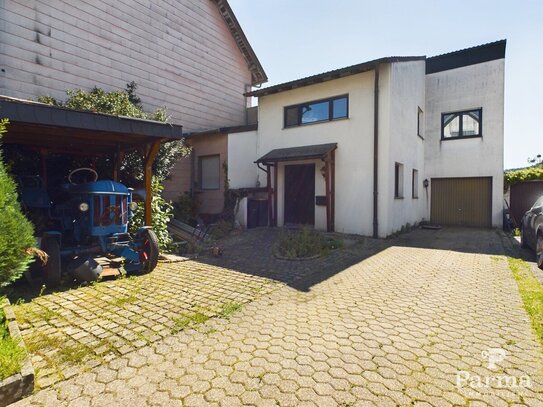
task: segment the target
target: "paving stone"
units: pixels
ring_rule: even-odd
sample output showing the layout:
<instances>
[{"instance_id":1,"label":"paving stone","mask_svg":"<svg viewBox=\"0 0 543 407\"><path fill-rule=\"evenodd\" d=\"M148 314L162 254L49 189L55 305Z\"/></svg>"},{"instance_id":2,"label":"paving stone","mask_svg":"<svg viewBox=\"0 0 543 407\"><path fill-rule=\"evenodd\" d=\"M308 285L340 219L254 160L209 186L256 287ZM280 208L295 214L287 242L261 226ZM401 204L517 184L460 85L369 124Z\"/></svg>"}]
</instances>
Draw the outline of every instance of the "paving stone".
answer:
<instances>
[{"instance_id":1,"label":"paving stone","mask_svg":"<svg viewBox=\"0 0 543 407\"><path fill-rule=\"evenodd\" d=\"M278 230L259 229L225 240L223 257L160 265L151 275L102 283L43 296L18 307L30 315L29 323L21 324L26 339L39 329L49 335L81 335L81 339L106 335L111 341L113 360L95 358L85 371L63 381L61 372L49 367L44 356L32 355L41 368L37 382L50 385L17 405L131 405L226 405L336 406L359 405L474 405L541 404L543 357L518 294L518 290L504 257L490 257L504 252L501 236L494 231L463 230L417 231L387 240L359 239L357 244L308 262L287 262L274 258L271 249ZM457 373L462 371L481 376L502 372L512 375L530 375L532 386L526 389L476 389L456 386ZM175 319L201 308L213 318L203 324L175 331ZM505 348L508 354L496 371L487 368L489 361L480 355L490 348ZM218 319L213 316L231 301L245 304L229 319ZM103 307L103 302L112 304L132 294L137 301L114 307ZM40 308L63 314L47 321L40 319ZM50 349L42 353L50 358L56 353Z\"/></svg>"}]
</instances>

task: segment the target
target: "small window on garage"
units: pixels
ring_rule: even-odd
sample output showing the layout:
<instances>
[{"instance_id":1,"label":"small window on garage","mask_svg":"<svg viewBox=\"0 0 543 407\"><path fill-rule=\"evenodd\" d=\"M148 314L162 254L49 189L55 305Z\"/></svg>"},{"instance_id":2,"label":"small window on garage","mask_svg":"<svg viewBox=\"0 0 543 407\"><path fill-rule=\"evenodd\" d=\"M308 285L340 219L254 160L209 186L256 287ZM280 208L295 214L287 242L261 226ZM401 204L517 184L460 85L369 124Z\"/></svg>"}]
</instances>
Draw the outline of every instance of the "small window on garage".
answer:
<instances>
[{"instance_id":1,"label":"small window on garage","mask_svg":"<svg viewBox=\"0 0 543 407\"><path fill-rule=\"evenodd\" d=\"M394 196L397 200L403 198L403 164L395 162L395 171Z\"/></svg>"},{"instance_id":2,"label":"small window on garage","mask_svg":"<svg viewBox=\"0 0 543 407\"><path fill-rule=\"evenodd\" d=\"M482 108L477 109L448 113L443 113L441 125L442 133L442 140L467 138L482 137Z\"/></svg>"},{"instance_id":3,"label":"small window on garage","mask_svg":"<svg viewBox=\"0 0 543 407\"><path fill-rule=\"evenodd\" d=\"M198 161L199 165L199 185L202 190L216 190L220 188L220 155L211 155L209 156L201 156Z\"/></svg>"},{"instance_id":4,"label":"small window on garage","mask_svg":"<svg viewBox=\"0 0 543 407\"><path fill-rule=\"evenodd\" d=\"M418 177L418 171L417 169L413 169L412 172L412 198L418 198L418 182L419 184Z\"/></svg>"}]
</instances>

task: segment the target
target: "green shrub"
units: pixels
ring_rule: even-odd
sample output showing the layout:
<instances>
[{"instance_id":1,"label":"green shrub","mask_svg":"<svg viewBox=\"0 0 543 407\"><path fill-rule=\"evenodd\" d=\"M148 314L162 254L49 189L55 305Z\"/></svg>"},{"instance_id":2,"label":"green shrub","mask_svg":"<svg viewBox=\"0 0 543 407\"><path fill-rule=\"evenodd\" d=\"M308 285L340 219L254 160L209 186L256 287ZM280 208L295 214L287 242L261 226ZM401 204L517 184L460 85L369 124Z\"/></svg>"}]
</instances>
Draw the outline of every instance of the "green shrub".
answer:
<instances>
[{"instance_id":1,"label":"green shrub","mask_svg":"<svg viewBox=\"0 0 543 407\"><path fill-rule=\"evenodd\" d=\"M173 203L173 212L174 218L184 223L189 224L193 223L197 216L199 212L200 204L196 197L192 197L189 193L186 192L181 195L177 201Z\"/></svg>"},{"instance_id":2,"label":"green shrub","mask_svg":"<svg viewBox=\"0 0 543 407\"><path fill-rule=\"evenodd\" d=\"M66 101L60 101L50 96L42 96L38 98L40 102L56 106L79 110L84 110L107 114L165 122L169 119L166 108L160 108L152 112L145 112L141 100L136 94L137 85L134 81L127 84L126 89L107 92L100 88L96 87L89 91L78 89L70 89L66 91L67 97ZM190 148L181 140L162 144L153 165L153 175L162 180L167 178L177 159L190 153ZM134 151L126 153L121 163L120 174L120 181L127 185L134 186L141 184L143 180L143 162L140 152ZM111 160L97 160L97 171L103 176L111 172ZM75 168L85 166L80 163L73 163L67 167ZM69 168L63 168L62 174L67 173Z\"/></svg>"},{"instance_id":3,"label":"green shrub","mask_svg":"<svg viewBox=\"0 0 543 407\"><path fill-rule=\"evenodd\" d=\"M4 301L4 298L0 296L0 381L20 371L20 365L25 356L24 350L12 339L10 338L6 323L5 316L1 307Z\"/></svg>"},{"instance_id":4,"label":"green shrub","mask_svg":"<svg viewBox=\"0 0 543 407\"><path fill-rule=\"evenodd\" d=\"M161 194L163 187L160 182L160 181L154 178L152 185L152 201L151 205L152 221L153 230L157 236L160 250L165 252L169 252L173 249L172 244L173 242L167 228L168 223L173 216L173 208L170 202L166 201ZM140 202L129 224L130 233L135 234L140 227L144 225L144 203Z\"/></svg>"},{"instance_id":5,"label":"green shrub","mask_svg":"<svg viewBox=\"0 0 543 407\"><path fill-rule=\"evenodd\" d=\"M0 151L0 287L6 285L20 277L33 260L33 256L27 250L35 246L34 231L32 225L22 212L19 202L15 183L7 172L3 162L3 158ZM0 136L6 132L7 119L0 120Z\"/></svg>"},{"instance_id":6,"label":"green shrub","mask_svg":"<svg viewBox=\"0 0 543 407\"><path fill-rule=\"evenodd\" d=\"M504 177L504 185L505 191L511 186L517 183L534 180L543 180L543 166L539 165L535 166L516 170L510 170L505 172Z\"/></svg>"},{"instance_id":7,"label":"green shrub","mask_svg":"<svg viewBox=\"0 0 543 407\"><path fill-rule=\"evenodd\" d=\"M334 249L342 247L343 243L341 240L334 239L312 230L303 227L300 231L283 231L280 236L276 247L279 255L290 258L302 258L325 254Z\"/></svg>"}]
</instances>

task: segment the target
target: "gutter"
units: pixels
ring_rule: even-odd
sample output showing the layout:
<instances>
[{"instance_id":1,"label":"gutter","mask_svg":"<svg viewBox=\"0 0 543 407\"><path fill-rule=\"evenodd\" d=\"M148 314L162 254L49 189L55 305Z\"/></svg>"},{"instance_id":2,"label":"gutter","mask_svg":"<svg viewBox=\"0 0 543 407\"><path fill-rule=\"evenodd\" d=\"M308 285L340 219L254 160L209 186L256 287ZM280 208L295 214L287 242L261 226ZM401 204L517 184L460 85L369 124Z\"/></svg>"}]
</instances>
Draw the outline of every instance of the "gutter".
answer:
<instances>
[{"instance_id":1,"label":"gutter","mask_svg":"<svg viewBox=\"0 0 543 407\"><path fill-rule=\"evenodd\" d=\"M379 71L380 65L378 61L374 68L374 141L373 164L373 238L378 238L378 139L379 129L378 125L379 113Z\"/></svg>"}]
</instances>

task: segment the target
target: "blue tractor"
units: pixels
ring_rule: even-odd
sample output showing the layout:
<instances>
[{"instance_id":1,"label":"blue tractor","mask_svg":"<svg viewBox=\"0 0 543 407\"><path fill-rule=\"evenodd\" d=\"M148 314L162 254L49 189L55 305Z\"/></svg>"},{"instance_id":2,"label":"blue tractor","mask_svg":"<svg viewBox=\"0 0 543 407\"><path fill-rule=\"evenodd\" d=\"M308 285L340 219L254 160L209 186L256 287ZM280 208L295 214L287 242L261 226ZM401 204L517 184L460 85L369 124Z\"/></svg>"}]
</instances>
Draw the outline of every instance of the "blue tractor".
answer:
<instances>
[{"instance_id":1,"label":"blue tractor","mask_svg":"<svg viewBox=\"0 0 543 407\"><path fill-rule=\"evenodd\" d=\"M60 192L54 202L48 199L47 191L42 187L38 177L30 182L22 182L21 195L23 205L30 209L38 209L45 210L55 226L54 230L46 230L41 239L41 247L49 256L45 268L45 281L48 286L58 285L61 278L61 270L66 270L80 281L92 281L97 279L103 271L104 260L108 260L111 268L123 267L126 273L139 274L151 272L157 265L159 254L157 237L150 227L140 227L133 237L128 231L128 222L137 206L132 197L132 190L119 182L107 180L98 180L97 172L89 168L79 168L68 174L69 183L61 185Z\"/></svg>"}]
</instances>

